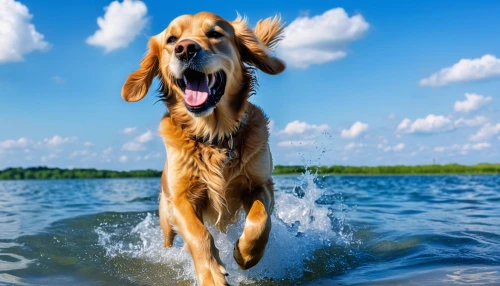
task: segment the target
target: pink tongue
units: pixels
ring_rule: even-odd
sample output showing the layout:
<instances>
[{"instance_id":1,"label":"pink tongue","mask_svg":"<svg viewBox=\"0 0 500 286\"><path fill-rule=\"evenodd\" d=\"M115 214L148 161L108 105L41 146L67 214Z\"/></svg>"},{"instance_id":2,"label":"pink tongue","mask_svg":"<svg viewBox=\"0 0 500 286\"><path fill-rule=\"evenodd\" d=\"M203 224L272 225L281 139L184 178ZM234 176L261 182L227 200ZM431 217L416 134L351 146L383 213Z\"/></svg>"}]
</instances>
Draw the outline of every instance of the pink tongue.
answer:
<instances>
[{"instance_id":1,"label":"pink tongue","mask_svg":"<svg viewBox=\"0 0 500 286\"><path fill-rule=\"evenodd\" d=\"M191 81L187 81L187 85L185 91L185 100L188 105L193 106L199 106L203 104L207 101L209 93L207 78L203 76L199 78Z\"/></svg>"}]
</instances>

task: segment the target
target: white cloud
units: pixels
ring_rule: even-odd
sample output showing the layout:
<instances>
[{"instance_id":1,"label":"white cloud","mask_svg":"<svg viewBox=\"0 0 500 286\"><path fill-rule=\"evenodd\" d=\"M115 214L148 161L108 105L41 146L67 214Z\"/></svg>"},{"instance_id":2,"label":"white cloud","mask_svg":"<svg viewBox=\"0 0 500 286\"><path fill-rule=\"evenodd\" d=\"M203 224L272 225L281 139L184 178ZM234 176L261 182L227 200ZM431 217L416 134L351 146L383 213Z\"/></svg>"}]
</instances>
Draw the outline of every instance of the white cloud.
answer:
<instances>
[{"instance_id":1,"label":"white cloud","mask_svg":"<svg viewBox=\"0 0 500 286\"><path fill-rule=\"evenodd\" d=\"M7 149L19 147L23 147L27 146L28 142L28 141L26 138L22 137L16 140L10 139L4 141L0 141L0 149Z\"/></svg>"},{"instance_id":2,"label":"white cloud","mask_svg":"<svg viewBox=\"0 0 500 286\"><path fill-rule=\"evenodd\" d=\"M298 134L302 134L308 132L321 132L329 130L329 126L327 124L317 125L311 125L305 122L300 122L302 121L295 120L295 121L288 123L284 129L279 132L281 133L289 135Z\"/></svg>"},{"instance_id":3,"label":"white cloud","mask_svg":"<svg viewBox=\"0 0 500 286\"><path fill-rule=\"evenodd\" d=\"M482 95L477 94L473 93L467 93L465 94L466 100L462 101L456 101L454 106L454 110L457 112L461 112L468 113L470 112L478 109L485 105L491 101L492 101L492 97L485 97Z\"/></svg>"},{"instance_id":4,"label":"white cloud","mask_svg":"<svg viewBox=\"0 0 500 286\"><path fill-rule=\"evenodd\" d=\"M470 137L470 140L475 141L479 141L483 140L488 139L500 133L500 122L495 125L494 125L490 123L486 123L478 132Z\"/></svg>"},{"instance_id":5,"label":"white cloud","mask_svg":"<svg viewBox=\"0 0 500 286\"><path fill-rule=\"evenodd\" d=\"M443 86L455 82L462 82L478 80L499 76L500 76L500 59L498 59L493 55L486 54L480 58L472 59L462 59L457 63L450 67L446 67L426 78L420 80L420 85L425 86Z\"/></svg>"},{"instance_id":6,"label":"white cloud","mask_svg":"<svg viewBox=\"0 0 500 286\"><path fill-rule=\"evenodd\" d=\"M397 131L399 131L406 130L410 128L411 127L411 123L412 123L410 119L406 118L404 119L403 119L399 125L398 124Z\"/></svg>"},{"instance_id":7,"label":"white cloud","mask_svg":"<svg viewBox=\"0 0 500 286\"><path fill-rule=\"evenodd\" d=\"M92 147L96 145L92 143L93 142L87 141L82 144L87 147Z\"/></svg>"},{"instance_id":8,"label":"white cloud","mask_svg":"<svg viewBox=\"0 0 500 286\"><path fill-rule=\"evenodd\" d=\"M400 151L404 149L405 148L405 144L404 143L400 143L398 144L393 147L393 151Z\"/></svg>"},{"instance_id":9,"label":"white cloud","mask_svg":"<svg viewBox=\"0 0 500 286\"><path fill-rule=\"evenodd\" d=\"M392 114L389 114L387 118L390 120L392 120L396 118L396 115L394 113L390 113Z\"/></svg>"},{"instance_id":10,"label":"white cloud","mask_svg":"<svg viewBox=\"0 0 500 286\"><path fill-rule=\"evenodd\" d=\"M45 50L49 48L50 44L44 41L44 35L36 31L35 26L31 23L32 15L30 15L27 7L21 3L13 0L0 0L0 63L5 62L18 62L24 60L23 55L27 54L36 50Z\"/></svg>"},{"instance_id":11,"label":"white cloud","mask_svg":"<svg viewBox=\"0 0 500 286\"><path fill-rule=\"evenodd\" d=\"M439 146L434 148L434 151L437 152L451 151L455 151L463 155L467 154L468 152L472 150L477 151L491 147L491 144L486 142L482 142L480 143L470 144L468 143L463 145L455 144L451 146Z\"/></svg>"},{"instance_id":12,"label":"white cloud","mask_svg":"<svg viewBox=\"0 0 500 286\"><path fill-rule=\"evenodd\" d=\"M361 15L354 15L350 17L343 8L336 8L327 11L320 15L310 17L306 16L299 17L290 23L286 28L284 34L284 38L277 50L278 54L286 60L289 65L300 68L306 68L314 64L321 64L340 59L346 56L345 49L348 43L352 42L360 38L368 29L369 25Z\"/></svg>"},{"instance_id":13,"label":"white cloud","mask_svg":"<svg viewBox=\"0 0 500 286\"><path fill-rule=\"evenodd\" d=\"M356 143L352 142L348 144L344 147L344 150L346 150L359 149L365 147L365 145L361 143Z\"/></svg>"},{"instance_id":14,"label":"white cloud","mask_svg":"<svg viewBox=\"0 0 500 286\"><path fill-rule=\"evenodd\" d=\"M476 116L476 117L468 119L460 118L454 121L455 126L459 127L464 126L469 127L473 127L478 126L487 122L489 120L484 116Z\"/></svg>"},{"instance_id":15,"label":"white cloud","mask_svg":"<svg viewBox=\"0 0 500 286\"><path fill-rule=\"evenodd\" d=\"M120 155L119 161L122 162L127 162L128 161L128 157L124 155L122 155L121 157Z\"/></svg>"},{"instance_id":16,"label":"white cloud","mask_svg":"<svg viewBox=\"0 0 500 286\"><path fill-rule=\"evenodd\" d=\"M483 143L469 144L463 145L467 147L465 148L469 148L475 150L479 150L492 147L490 143L482 142Z\"/></svg>"},{"instance_id":17,"label":"white cloud","mask_svg":"<svg viewBox=\"0 0 500 286\"><path fill-rule=\"evenodd\" d=\"M435 146L434 151L438 152L442 152L446 150L446 147L440 146L437 147L436 148Z\"/></svg>"},{"instance_id":18,"label":"white cloud","mask_svg":"<svg viewBox=\"0 0 500 286\"><path fill-rule=\"evenodd\" d=\"M410 119L406 118L397 126L397 131L408 133L436 133L448 131L454 128L452 121L448 118L440 115L429 114L426 118L419 118L412 122Z\"/></svg>"},{"instance_id":19,"label":"white cloud","mask_svg":"<svg viewBox=\"0 0 500 286\"><path fill-rule=\"evenodd\" d=\"M148 131L142 134L135 139L137 142L141 143L145 143L151 141L153 138L154 137L152 131L148 130Z\"/></svg>"},{"instance_id":20,"label":"white cloud","mask_svg":"<svg viewBox=\"0 0 500 286\"><path fill-rule=\"evenodd\" d=\"M107 155L111 153L113 149L112 147L108 147L107 149L103 150L102 154L103 153L105 155Z\"/></svg>"},{"instance_id":21,"label":"white cloud","mask_svg":"<svg viewBox=\"0 0 500 286\"><path fill-rule=\"evenodd\" d=\"M122 150L131 151L136 151L143 150L147 149L142 145L152 140L154 136L152 131L148 130L148 131L138 136L132 141L126 143L122 145Z\"/></svg>"},{"instance_id":22,"label":"white cloud","mask_svg":"<svg viewBox=\"0 0 500 286\"><path fill-rule=\"evenodd\" d=\"M282 141L278 142L277 146L282 147L296 147L311 146L316 144L316 142L311 140L290 140L286 141Z\"/></svg>"},{"instance_id":23,"label":"white cloud","mask_svg":"<svg viewBox=\"0 0 500 286\"><path fill-rule=\"evenodd\" d=\"M143 150L145 149L143 145L140 143L132 141L133 142L128 142L122 145L122 150L131 151L136 151Z\"/></svg>"},{"instance_id":24,"label":"white cloud","mask_svg":"<svg viewBox=\"0 0 500 286\"><path fill-rule=\"evenodd\" d=\"M397 129L398 132L411 133L439 133L449 131L455 128L462 127L474 127L485 123L489 120L484 116L477 116L473 118L465 118L461 117L453 121L452 122L452 118L439 115L431 114L424 118L419 118L414 121L407 118L403 119L398 126Z\"/></svg>"},{"instance_id":25,"label":"white cloud","mask_svg":"<svg viewBox=\"0 0 500 286\"><path fill-rule=\"evenodd\" d=\"M122 133L127 134L127 135L135 133L137 129L136 127L126 127L128 128L124 128L121 132Z\"/></svg>"},{"instance_id":26,"label":"white cloud","mask_svg":"<svg viewBox=\"0 0 500 286\"><path fill-rule=\"evenodd\" d=\"M383 147L383 151L386 152L392 151L397 152L398 152L404 149L405 148L405 144L403 143L399 143L394 146L389 146ZM381 147L379 143L379 148Z\"/></svg>"},{"instance_id":27,"label":"white cloud","mask_svg":"<svg viewBox=\"0 0 500 286\"><path fill-rule=\"evenodd\" d=\"M105 12L104 17L99 17L97 21L99 28L95 33L86 40L87 44L91 45L104 47L106 52L109 52L116 49L127 47L145 27L148 22L146 5L141 1L129 0L125 0L122 2L114 1L108 6L104 8Z\"/></svg>"},{"instance_id":28,"label":"white cloud","mask_svg":"<svg viewBox=\"0 0 500 286\"><path fill-rule=\"evenodd\" d=\"M369 126L370 125L357 121L359 122L355 122L349 129L343 129L341 132L341 137L345 139L352 139L356 138L360 135L368 130Z\"/></svg>"},{"instance_id":29,"label":"white cloud","mask_svg":"<svg viewBox=\"0 0 500 286\"><path fill-rule=\"evenodd\" d=\"M56 135L55 136L49 139L50 138L46 138L42 141L45 143L50 146L57 146L61 145L65 143L71 143L76 141L77 139L78 138L74 136L72 137L66 137L64 138L60 136Z\"/></svg>"}]
</instances>

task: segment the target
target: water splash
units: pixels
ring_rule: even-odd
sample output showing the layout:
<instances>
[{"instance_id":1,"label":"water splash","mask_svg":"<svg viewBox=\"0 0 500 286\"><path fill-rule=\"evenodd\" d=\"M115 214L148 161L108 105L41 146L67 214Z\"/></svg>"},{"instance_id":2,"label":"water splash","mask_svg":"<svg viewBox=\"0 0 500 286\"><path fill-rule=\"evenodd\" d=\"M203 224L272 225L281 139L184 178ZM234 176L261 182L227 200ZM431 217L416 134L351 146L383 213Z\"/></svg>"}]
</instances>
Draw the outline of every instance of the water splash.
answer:
<instances>
[{"instance_id":1,"label":"water splash","mask_svg":"<svg viewBox=\"0 0 500 286\"><path fill-rule=\"evenodd\" d=\"M303 175L299 177L293 189L292 194L279 192L276 193L275 213L276 217L289 227L297 231L297 233L317 233L323 238L327 239L334 235L332 232L331 222L328 215L329 209L317 205L316 202L322 196L325 191L318 187L315 182L317 178L317 174L313 174L308 169Z\"/></svg>"},{"instance_id":2,"label":"water splash","mask_svg":"<svg viewBox=\"0 0 500 286\"><path fill-rule=\"evenodd\" d=\"M275 209L272 218L273 225L265 255L257 266L245 271L240 270L233 258L233 245L240 235L244 225L244 216L242 215L238 223L230 226L226 234L221 233L211 226L207 226L213 236L221 258L230 274L228 278L230 284L251 284L266 279L274 281L279 280L289 281L303 277L309 262L315 259L316 254L322 250L334 246L347 245L356 243L352 238L352 228L348 226L345 209L349 209L339 195L339 212L331 207L321 205L316 203L328 190L322 189L317 183L317 174L313 174L308 171L299 177L292 192L275 191ZM131 259L140 259L147 263L160 264L171 270L166 278L178 281L194 281L195 273L191 258L187 251L182 247L183 243L181 238L177 236L171 249L163 249L163 239L156 214L148 213L143 220L132 228L125 228L115 225L103 224L95 230L99 237L98 244L104 248L109 258L121 257ZM336 257L330 257L325 263L324 269L329 269L331 262ZM343 258L342 253L338 258ZM346 249L345 254L350 251Z\"/></svg>"}]
</instances>

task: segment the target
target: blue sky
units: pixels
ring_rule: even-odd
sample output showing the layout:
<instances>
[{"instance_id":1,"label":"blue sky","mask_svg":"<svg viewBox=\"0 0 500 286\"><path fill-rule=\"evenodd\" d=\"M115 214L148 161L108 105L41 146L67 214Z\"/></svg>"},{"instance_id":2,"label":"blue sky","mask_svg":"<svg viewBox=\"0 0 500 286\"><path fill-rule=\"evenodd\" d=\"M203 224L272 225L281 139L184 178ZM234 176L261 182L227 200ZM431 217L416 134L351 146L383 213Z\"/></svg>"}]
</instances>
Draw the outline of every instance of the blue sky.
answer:
<instances>
[{"instance_id":1,"label":"blue sky","mask_svg":"<svg viewBox=\"0 0 500 286\"><path fill-rule=\"evenodd\" d=\"M279 13L287 24L286 37L275 52L288 63L287 70L276 77L259 73L260 88L251 101L264 109L271 119L271 146L275 164L324 164L379 165L401 164L498 162L500 142L500 47L499 28L500 1L301 1L276 4L266 1L194 2L188 5L177 5L167 1L70 1L0 0L0 162L0 167L25 166L89 167L115 169L163 168L165 156L164 146L156 131L165 107L157 102L155 88L139 103L127 103L120 98L121 87L128 74L136 69L145 51L148 37L161 32L176 16L208 10L230 20L236 18L236 11L247 16L252 26L260 19Z\"/></svg>"}]
</instances>

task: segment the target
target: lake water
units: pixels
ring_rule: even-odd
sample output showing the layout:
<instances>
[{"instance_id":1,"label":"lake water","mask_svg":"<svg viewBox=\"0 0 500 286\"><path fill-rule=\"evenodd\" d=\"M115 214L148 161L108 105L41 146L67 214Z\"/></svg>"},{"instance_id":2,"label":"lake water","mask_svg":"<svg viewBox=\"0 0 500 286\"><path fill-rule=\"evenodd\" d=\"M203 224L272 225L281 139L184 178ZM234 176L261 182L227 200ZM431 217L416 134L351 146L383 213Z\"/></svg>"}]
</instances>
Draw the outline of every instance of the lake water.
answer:
<instances>
[{"instance_id":1,"label":"lake water","mask_svg":"<svg viewBox=\"0 0 500 286\"><path fill-rule=\"evenodd\" d=\"M247 271L238 270L232 256L233 244L241 232L242 223L229 228L227 235L212 231L229 275L230 285L500 285L500 176L349 176L319 177L307 174L299 177L276 177L276 202L271 236L265 256L257 266ZM177 236L173 248L164 250L157 215L159 179L101 179L95 180L21 181L0 181L0 285L193 285L194 274L191 259L182 246L182 240Z\"/></svg>"}]
</instances>

